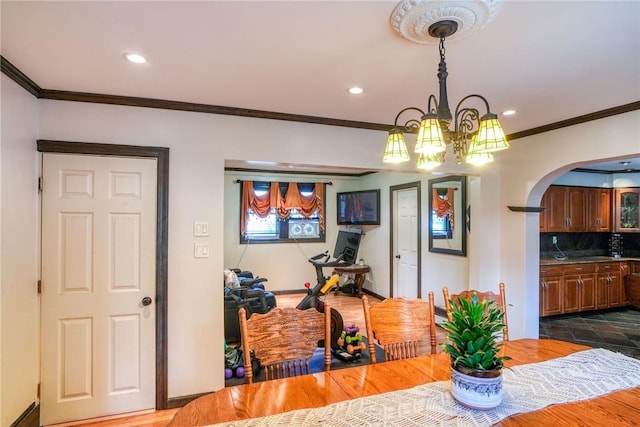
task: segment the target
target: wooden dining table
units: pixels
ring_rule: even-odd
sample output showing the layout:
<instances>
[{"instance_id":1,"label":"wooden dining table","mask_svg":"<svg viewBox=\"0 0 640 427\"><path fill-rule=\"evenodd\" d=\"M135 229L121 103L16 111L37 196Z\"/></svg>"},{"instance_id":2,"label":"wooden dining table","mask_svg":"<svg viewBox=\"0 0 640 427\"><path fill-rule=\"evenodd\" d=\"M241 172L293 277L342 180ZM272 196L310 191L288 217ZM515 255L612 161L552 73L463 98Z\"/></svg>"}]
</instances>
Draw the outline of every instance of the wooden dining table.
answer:
<instances>
[{"instance_id":1,"label":"wooden dining table","mask_svg":"<svg viewBox=\"0 0 640 427\"><path fill-rule=\"evenodd\" d=\"M414 387L425 383L450 380L449 356L445 352L416 358L365 365L295 377L229 387L200 397L190 402L178 411L168 426L199 426L278 414L299 409L322 407L336 402ZM640 426L640 386L613 392L593 399L569 403L552 405L540 410L515 415L504 419L497 426L609 426ZM506 367L545 361L591 348L586 346L556 340L538 339L522 339L505 342L504 352L513 358L505 363Z\"/></svg>"}]
</instances>

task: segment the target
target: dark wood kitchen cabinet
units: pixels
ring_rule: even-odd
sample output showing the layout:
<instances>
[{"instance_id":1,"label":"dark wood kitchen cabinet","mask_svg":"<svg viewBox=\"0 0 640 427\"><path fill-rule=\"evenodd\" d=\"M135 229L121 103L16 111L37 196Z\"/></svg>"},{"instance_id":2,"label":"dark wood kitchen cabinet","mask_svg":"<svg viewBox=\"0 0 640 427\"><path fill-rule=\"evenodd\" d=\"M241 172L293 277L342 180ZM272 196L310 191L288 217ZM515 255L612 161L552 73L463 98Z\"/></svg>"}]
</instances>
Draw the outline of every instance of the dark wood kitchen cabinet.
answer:
<instances>
[{"instance_id":1,"label":"dark wood kitchen cabinet","mask_svg":"<svg viewBox=\"0 0 640 427\"><path fill-rule=\"evenodd\" d=\"M568 313L592 310L596 308L595 289L596 279L595 275L596 269L596 264L569 264L563 266L563 313Z\"/></svg>"},{"instance_id":2,"label":"dark wood kitchen cabinet","mask_svg":"<svg viewBox=\"0 0 640 427\"><path fill-rule=\"evenodd\" d=\"M584 187L556 186L550 186L546 192L545 206L546 216L546 232L578 232L586 230L586 192Z\"/></svg>"},{"instance_id":3,"label":"dark wood kitchen cabinet","mask_svg":"<svg viewBox=\"0 0 640 427\"><path fill-rule=\"evenodd\" d=\"M614 193L615 195L615 207L614 230L616 232L640 232L640 188L616 188Z\"/></svg>"},{"instance_id":4,"label":"dark wood kitchen cabinet","mask_svg":"<svg viewBox=\"0 0 640 427\"><path fill-rule=\"evenodd\" d=\"M621 306L622 302L624 290L622 284L620 263L602 263L598 265L598 270L596 278L596 309L603 309Z\"/></svg>"},{"instance_id":5,"label":"dark wood kitchen cabinet","mask_svg":"<svg viewBox=\"0 0 640 427\"><path fill-rule=\"evenodd\" d=\"M631 305L626 295L624 283L624 277L629 274L631 274L631 267L628 262L620 262L619 265L620 272L621 288L621 301L620 305L624 306Z\"/></svg>"},{"instance_id":6,"label":"dark wood kitchen cabinet","mask_svg":"<svg viewBox=\"0 0 640 427\"><path fill-rule=\"evenodd\" d=\"M587 203L586 208L586 231L603 232L611 232L611 190L607 188L586 188L586 199Z\"/></svg>"},{"instance_id":7,"label":"dark wood kitchen cabinet","mask_svg":"<svg viewBox=\"0 0 640 427\"><path fill-rule=\"evenodd\" d=\"M585 311L605 309L630 305L624 290L624 276L635 268L640 272L640 264L621 262L605 262L557 264L540 266L540 317Z\"/></svg>"},{"instance_id":8,"label":"dark wood kitchen cabinet","mask_svg":"<svg viewBox=\"0 0 640 427\"><path fill-rule=\"evenodd\" d=\"M548 316L562 314L562 300L563 296L562 289L562 266L541 266L540 271L540 316Z\"/></svg>"},{"instance_id":9,"label":"dark wood kitchen cabinet","mask_svg":"<svg viewBox=\"0 0 640 427\"><path fill-rule=\"evenodd\" d=\"M547 204L548 206L547 197L548 199L547 193L549 192L545 192L542 197L540 204L540 206L542 209L539 215L539 224L540 232L548 232L547 227L548 229L547 222L548 211Z\"/></svg>"}]
</instances>

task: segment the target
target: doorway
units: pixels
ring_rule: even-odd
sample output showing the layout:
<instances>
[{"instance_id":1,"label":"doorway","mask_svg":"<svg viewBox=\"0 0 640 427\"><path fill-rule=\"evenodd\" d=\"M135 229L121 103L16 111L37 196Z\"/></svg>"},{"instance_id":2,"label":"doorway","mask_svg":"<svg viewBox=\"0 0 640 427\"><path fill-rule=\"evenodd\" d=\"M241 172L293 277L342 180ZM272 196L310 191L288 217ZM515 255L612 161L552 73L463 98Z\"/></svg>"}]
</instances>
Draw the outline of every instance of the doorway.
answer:
<instances>
[{"instance_id":1,"label":"doorway","mask_svg":"<svg viewBox=\"0 0 640 427\"><path fill-rule=\"evenodd\" d=\"M391 245L390 270L390 281L391 285L390 292L390 297L403 297L412 299L421 297L421 227L420 223L421 213L421 186L419 181L390 187L390 207L391 211L390 238Z\"/></svg>"},{"instance_id":2,"label":"doorway","mask_svg":"<svg viewBox=\"0 0 640 427\"><path fill-rule=\"evenodd\" d=\"M75 143L39 140L38 151L63 160L57 170L66 170L67 161L74 158L85 166L79 169L88 173L71 174L67 183L78 186L75 190L86 188L97 191L98 185L91 182L92 168L99 170L101 161L116 162L116 172L107 173L109 180L105 185L112 193L118 185L125 191L121 198L129 200L123 214L112 216L108 222L112 242L119 240L125 243L121 251L113 243L105 255L109 259L107 275L111 274L110 292L118 298L125 296L133 299L138 312L110 316L107 336L111 349L102 352L95 342L83 352L75 351L82 347L64 348L63 342L88 345L98 337L92 333L93 308L90 315L56 321L52 330L46 330L47 308L59 302L51 301L43 291L42 305L43 333L42 342L42 422L55 422L47 415L46 400L47 387L57 401L64 401L74 408L63 416L75 419L107 415L135 410L122 403L145 387L148 393L143 402L134 404L161 409L168 407L167 388L167 263L168 161L169 149L158 147L141 147L106 144ZM122 256L128 249L132 253L143 252L137 244L150 246L152 259L147 263L146 282L151 282L152 286L129 286L127 279L143 276L128 256ZM54 371L66 373L63 390L59 381L53 381L44 367L45 360L54 358L50 351L45 351L45 340L53 340L58 353L68 349L71 356L64 363L54 362ZM68 209L64 207L65 214L50 222L54 227L69 226L67 231L82 232L97 215L86 209L89 214L67 215ZM92 352L99 353L97 357L110 358L125 368L118 371L110 370L103 380L99 378L100 374L78 367L91 365L83 358ZM145 181L151 204L143 215L135 213L135 197L126 192L135 188L138 181ZM47 289L48 273L46 264L52 257L52 252L61 253L61 239L54 238L54 246L49 247L48 234L43 237L43 288ZM143 374L131 361L145 351L149 353L151 364L150 372ZM91 401L102 392L111 402L94 410ZM81 271L65 270L65 274L84 273L75 278L95 276L91 266ZM110 351L117 345L131 339L139 339L140 346L120 346L121 352ZM67 294L75 297L91 293L81 287L75 290L69 288ZM64 249L84 247L83 243L70 240ZM61 185L45 181L53 193L60 193ZM126 162L146 168L143 172L125 168ZM97 257L93 241L85 253ZM48 210L43 206L43 235ZM152 326L146 334L142 325L145 321ZM126 238L133 235L142 237L139 242ZM101 306L106 299L98 299L97 308ZM121 264L117 270L113 268L113 262ZM74 257L83 251L73 250ZM137 226L148 230L138 232ZM57 171L50 176L54 176L62 174ZM60 221L65 216L70 221ZM51 161L43 156L45 162ZM145 376L147 383L143 386Z\"/></svg>"}]
</instances>

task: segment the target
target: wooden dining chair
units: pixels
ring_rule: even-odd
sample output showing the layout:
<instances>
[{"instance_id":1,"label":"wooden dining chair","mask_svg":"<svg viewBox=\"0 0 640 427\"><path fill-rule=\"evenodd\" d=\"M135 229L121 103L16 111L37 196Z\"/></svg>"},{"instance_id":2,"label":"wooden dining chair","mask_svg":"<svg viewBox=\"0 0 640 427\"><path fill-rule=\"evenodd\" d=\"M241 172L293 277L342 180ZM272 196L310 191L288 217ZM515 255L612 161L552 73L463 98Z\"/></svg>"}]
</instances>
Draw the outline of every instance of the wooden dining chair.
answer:
<instances>
[{"instance_id":1,"label":"wooden dining chair","mask_svg":"<svg viewBox=\"0 0 640 427\"><path fill-rule=\"evenodd\" d=\"M386 361L404 359L418 356L419 345L427 333L432 354L436 354L436 329L434 309L434 293L429 291L428 300L397 298L388 298L381 302L369 305L367 296L362 297L371 363L376 363L375 343L382 347Z\"/></svg>"},{"instance_id":2,"label":"wooden dining chair","mask_svg":"<svg viewBox=\"0 0 640 427\"><path fill-rule=\"evenodd\" d=\"M251 350L260 361L265 373L265 380L310 374L310 365L309 361L319 344L324 345L324 370L329 371L331 362L331 317L329 304L324 303L324 313L320 313L315 309L299 310L292 307L277 307L264 314L253 313L247 320L245 308L241 308L238 312L240 324L246 383L252 383L254 374L251 358Z\"/></svg>"},{"instance_id":3,"label":"wooden dining chair","mask_svg":"<svg viewBox=\"0 0 640 427\"><path fill-rule=\"evenodd\" d=\"M490 291L485 292L481 292L474 290L467 290L463 291L458 294L449 294L447 286L442 289L446 307L447 318L451 321L451 313L452 309L450 300L451 298L455 299L464 298L470 300L474 292L477 293L479 300L488 300L495 301L502 311L503 315L503 322L505 326L503 330L503 340L508 342L508 328L505 291L505 285L501 282L499 285L499 294L496 294Z\"/></svg>"}]
</instances>

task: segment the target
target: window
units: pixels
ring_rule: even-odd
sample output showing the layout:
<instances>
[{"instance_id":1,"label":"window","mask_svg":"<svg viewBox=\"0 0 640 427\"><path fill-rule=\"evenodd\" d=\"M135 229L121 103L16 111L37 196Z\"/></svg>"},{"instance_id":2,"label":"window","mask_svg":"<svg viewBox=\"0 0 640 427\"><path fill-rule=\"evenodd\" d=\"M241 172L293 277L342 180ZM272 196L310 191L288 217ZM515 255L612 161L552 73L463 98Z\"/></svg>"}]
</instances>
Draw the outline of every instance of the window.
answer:
<instances>
[{"instance_id":1,"label":"window","mask_svg":"<svg viewBox=\"0 0 640 427\"><path fill-rule=\"evenodd\" d=\"M439 217L436 211L432 211L432 219L431 228L432 234L434 239L451 239L453 234L451 228L450 216L449 214Z\"/></svg>"},{"instance_id":2,"label":"window","mask_svg":"<svg viewBox=\"0 0 640 427\"><path fill-rule=\"evenodd\" d=\"M325 183L259 182L244 181L242 185L241 216L241 234L240 243L259 242L325 242L325 206L324 201Z\"/></svg>"}]
</instances>

